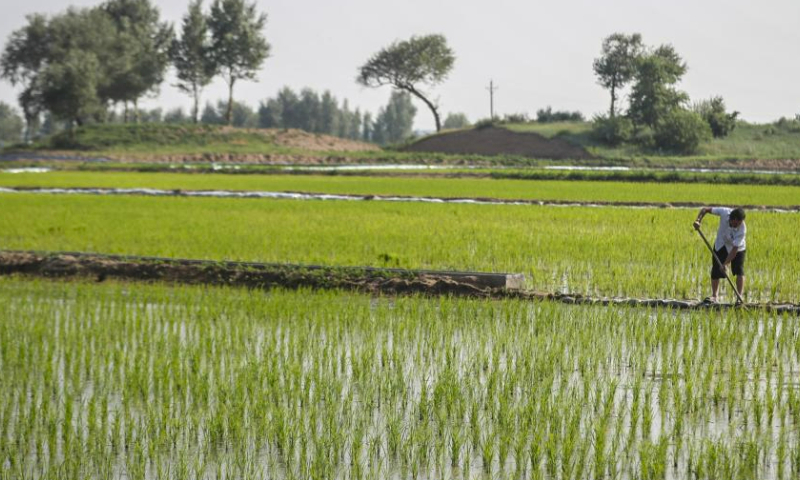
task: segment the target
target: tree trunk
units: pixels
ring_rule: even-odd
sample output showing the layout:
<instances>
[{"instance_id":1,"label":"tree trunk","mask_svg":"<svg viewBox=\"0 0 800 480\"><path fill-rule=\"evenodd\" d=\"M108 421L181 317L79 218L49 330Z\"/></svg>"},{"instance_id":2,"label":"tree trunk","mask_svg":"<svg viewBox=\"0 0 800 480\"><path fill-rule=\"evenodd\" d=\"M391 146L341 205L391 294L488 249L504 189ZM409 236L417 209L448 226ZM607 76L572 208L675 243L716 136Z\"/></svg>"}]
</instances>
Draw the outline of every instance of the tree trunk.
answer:
<instances>
[{"instance_id":1,"label":"tree trunk","mask_svg":"<svg viewBox=\"0 0 800 480\"><path fill-rule=\"evenodd\" d=\"M227 123L229 126L232 125L233 95L233 91L235 79L232 75L229 79L229 95L226 116Z\"/></svg>"},{"instance_id":2,"label":"tree trunk","mask_svg":"<svg viewBox=\"0 0 800 480\"><path fill-rule=\"evenodd\" d=\"M138 99L134 99L133 101L134 109L134 114L135 124L139 124L140 122L140 115L138 107Z\"/></svg>"},{"instance_id":3,"label":"tree trunk","mask_svg":"<svg viewBox=\"0 0 800 480\"><path fill-rule=\"evenodd\" d=\"M200 102L199 94L199 90L196 84L193 84L193 94L194 102L192 114L192 120L194 124L198 124L199 106L199 100Z\"/></svg>"},{"instance_id":4,"label":"tree trunk","mask_svg":"<svg viewBox=\"0 0 800 480\"><path fill-rule=\"evenodd\" d=\"M421 100L426 104L433 114L435 119L436 129L437 133L441 130L441 126L440 119L437 109L437 107L419 92L412 87L407 87L402 89L404 89Z\"/></svg>"},{"instance_id":5,"label":"tree trunk","mask_svg":"<svg viewBox=\"0 0 800 480\"><path fill-rule=\"evenodd\" d=\"M611 89L611 98L610 113L610 117L612 120L615 116L615 112L616 90L616 82L612 80Z\"/></svg>"}]
</instances>

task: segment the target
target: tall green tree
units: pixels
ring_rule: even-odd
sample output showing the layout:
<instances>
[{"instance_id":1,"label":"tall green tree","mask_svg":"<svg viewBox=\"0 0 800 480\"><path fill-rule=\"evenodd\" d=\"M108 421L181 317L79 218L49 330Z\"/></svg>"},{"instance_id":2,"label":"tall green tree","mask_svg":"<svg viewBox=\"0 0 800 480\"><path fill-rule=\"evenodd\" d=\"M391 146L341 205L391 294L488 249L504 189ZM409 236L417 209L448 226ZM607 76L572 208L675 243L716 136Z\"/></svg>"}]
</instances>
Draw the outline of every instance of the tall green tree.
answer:
<instances>
[{"instance_id":1,"label":"tall green tree","mask_svg":"<svg viewBox=\"0 0 800 480\"><path fill-rule=\"evenodd\" d=\"M630 104L628 114L635 124L654 127L661 117L686 104L689 99L688 95L675 87L687 70L686 64L671 45L662 45L650 52L642 55L637 62L635 78L630 97Z\"/></svg>"},{"instance_id":2,"label":"tall green tree","mask_svg":"<svg viewBox=\"0 0 800 480\"><path fill-rule=\"evenodd\" d=\"M444 81L452 69L455 59L455 55L448 45L444 36L435 34L419 37L412 37L408 40L396 42L374 54L360 69L357 82L365 86L375 88L385 85L390 85L397 89L410 94L423 101L433 114L437 131L442 128L437 103L429 98L429 94L423 92L422 87L436 85Z\"/></svg>"},{"instance_id":3,"label":"tall green tree","mask_svg":"<svg viewBox=\"0 0 800 480\"><path fill-rule=\"evenodd\" d=\"M42 110L37 84L37 78L47 60L48 38L48 26L46 16L38 14L26 16L27 25L11 33L7 41L0 60L0 77L9 81L14 86L19 85L23 88L18 98L23 114L26 126L25 131L25 141L29 140Z\"/></svg>"},{"instance_id":4,"label":"tall green tree","mask_svg":"<svg viewBox=\"0 0 800 480\"><path fill-rule=\"evenodd\" d=\"M41 75L42 101L56 118L73 122L79 126L84 124L87 119L101 112L104 106L97 94L97 85L99 80L100 65L96 55L82 50L74 49L69 51L60 61L49 63Z\"/></svg>"},{"instance_id":5,"label":"tall green tree","mask_svg":"<svg viewBox=\"0 0 800 480\"><path fill-rule=\"evenodd\" d=\"M393 91L386 107L380 109L373 125L372 138L373 142L381 144L397 143L409 138L413 132L413 121L417 108L413 105L409 93L398 91Z\"/></svg>"},{"instance_id":6,"label":"tall green tree","mask_svg":"<svg viewBox=\"0 0 800 480\"><path fill-rule=\"evenodd\" d=\"M10 142L15 143L21 141L24 126L23 121L14 109L13 107L3 102L0 102L0 142Z\"/></svg>"},{"instance_id":7,"label":"tall green tree","mask_svg":"<svg viewBox=\"0 0 800 480\"><path fill-rule=\"evenodd\" d=\"M627 35L620 33L614 33L603 40L601 57L594 60L593 68L599 84L610 91L611 101L609 112L610 119L616 115L616 103L618 99L618 92L633 79L636 72L637 61L642 54L644 49L641 35L637 33Z\"/></svg>"},{"instance_id":8,"label":"tall green tree","mask_svg":"<svg viewBox=\"0 0 800 480\"><path fill-rule=\"evenodd\" d=\"M321 106L318 94L310 88L303 88L300 94L300 101L298 105L301 122L299 128L307 132L317 133L321 132L321 126L319 121L321 116Z\"/></svg>"},{"instance_id":9,"label":"tall green tree","mask_svg":"<svg viewBox=\"0 0 800 480\"><path fill-rule=\"evenodd\" d=\"M160 20L159 10L148 0L109 0L100 7L109 15L117 29L116 39L112 47L116 54L107 90L100 95L115 101L122 101L126 106L126 118L128 102L133 103L135 115L138 122L138 100L148 92L155 91L162 82L169 62L169 53L173 37L172 26Z\"/></svg>"},{"instance_id":10,"label":"tall green tree","mask_svg":"<svg viewBox=\"0 0 800 480\"><path fill-rule=\"evenodd\" d=\"M235 83L239 80L252 80L270 52L270 47L262 33L267 19L266 14L256 12L256 3L246 4L244 0L214 0L208 21L212 39L211 50L214 63L223 76L229 88L228 108L226 114L227 123L232 124L233 108L233 92Z\"/></svg>"},{"instance_id":11,"label":"tall green tree","mask_svg":"<svg viewBox=\"0 0 800 480\"><path fill-rule=\"evenodd\" d=\"M211 45L207 20L202 11L202 0L195 0L190 3L188 12L183 18L180 38L173 39L170 51L170 58L175 68L178 81L176 85L180 90L190 95L193 100L192 119L194 123L198 122L200 103L200 96L203 88L209 84L215 74L215 66L211 56Z\"/></svg>"},{"instance_id":12,"label":"tall green tree","mask_svg":"<svg viewBox=\"0 0 800 480\"><path fill-rule=\"evenodd\" d=\"M322 95L320 101L320 132L330 135L334 135L338 129L338 103L335 97L332 95L330 91L326 90Z\"/></svg>"},{"instance_id":13,"label":"tall green tree","mask_svg":"<svg viewBox=\"0 0 800 480\"><path fill-rule=\"evenodd\" d=\"M278 99L270 98L265 101L261 101L258 110L258 124L259 128L279 128L283 127L283 122L282 118L283 112L282 106Z\"/></svg>"}]
</instances>

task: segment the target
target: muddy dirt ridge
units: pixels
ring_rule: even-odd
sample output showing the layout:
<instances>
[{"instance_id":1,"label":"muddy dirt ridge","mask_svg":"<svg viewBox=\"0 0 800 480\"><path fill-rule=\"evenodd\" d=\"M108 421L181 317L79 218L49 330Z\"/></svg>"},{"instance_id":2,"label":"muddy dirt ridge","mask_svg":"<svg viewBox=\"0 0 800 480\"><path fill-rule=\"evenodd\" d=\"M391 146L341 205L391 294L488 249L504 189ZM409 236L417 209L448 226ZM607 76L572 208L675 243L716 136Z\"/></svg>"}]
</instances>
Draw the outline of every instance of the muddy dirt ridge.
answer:
<instances>
[{"instance_id":1,"label":"muddy dirt ridge","mask_svg":"<svg viewBox=\"0 0 800 480\"><path fill-rule=\"evenodd\" d=\"M594 159L594 157L582 147L572 144L561 138L547 138L537 133L529 132L515 132L505 128L489 127L490 128L462 130L430 136L407 146L402 150L417 152L431 152L457 154L469 154L493 156L498 155L514 155L542 159L565 160L563 159L580 160Z\"/></svg>"},{"instance_id":2,"label":"muddy dirt ridge","mask_svg":"<svg viewBox=\"0 0 800 480\"><path fill-rule=\"evenodd\" d=\"M752 310L771 311L800 315L800 304L783 303L753 304L737 307L722 304L710 305L695 300L592 297L576 294L526 291L518 275L471 272L440 272L354 267L311 266L241 262L220 262L196 260L110 255L75 252L0 251L0 275L28 275L59 279L92 278L99 282L109 279L134 281L221 285L261 289L282 288L344 289L373 294L403 295L410 294L463 296L492 299L511 298L544 301L554 301L567 304L630 307L666 308L677 310L743 308Z\"/></svg>"},{"instance_id":3,"label":"muddy dirt ridge","mask_svg":"<svg viewBox=\"0 0 800 480\"><path fill-rule=\"evenodd\" d=\"M0 193L72 194L93 195L132 195L166 197L254 198L269 199L310 200L371 201L470 204L481 205L521 205L611 208L676 208L689 209L698 208L708 204L701 202L645 202L554 200L520 199L505 199L486 197L424 197L397 195L375 195L341 194L295 191L199 190L169 190L146 188L51 188L29 187L0 187ZM800 212L800 205L779 206L769 205L749 205L740 205L747 210L755 210L765 212Z\"/></svg>"}]
</instances>

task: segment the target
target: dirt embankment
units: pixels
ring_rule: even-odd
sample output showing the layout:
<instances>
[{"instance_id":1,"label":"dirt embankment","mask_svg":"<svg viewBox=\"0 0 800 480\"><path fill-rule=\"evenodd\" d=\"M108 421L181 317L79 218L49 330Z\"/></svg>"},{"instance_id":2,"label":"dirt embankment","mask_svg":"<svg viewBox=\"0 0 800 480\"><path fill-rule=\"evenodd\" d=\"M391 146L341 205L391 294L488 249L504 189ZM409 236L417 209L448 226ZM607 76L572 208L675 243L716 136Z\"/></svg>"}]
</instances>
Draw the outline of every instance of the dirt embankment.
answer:
<instances>
[{"instance_id":1,"label":"dirt embankment","mask_svg":"<svg viewBox=\"0 0 800 480\"><path fill-rule=\"evenodd\" d=\"M490 127L490 128L464 130L436 135L421 140L406 147L405 151L450 153L457 154L495 155L515 155L543 159L594 159L592 155L583 148L570 143L560 138L553 138L549 139L539 134L530 132L516 132L503 128Z\"/></svg>"},{"instance_id":2,"label":"dirt embankment","mask_svg":"<svg viewBox=\"0 0 800 480\"><path fill-rule=\"evenodd\" d=\"M267 289L276 287L289 288L336 288L354 290L370 293L397 294L416 293L461 295L483 297L493 296L500 290L477 277L463 276L456 278L443 274L419 273L411 271L403 275L391 274L380 269L320 267L233 262L224 262L85 254L18 252L6 251L0 253L0 275L21 274L55 278L67 278L72 277L93 278L100 282L109 279L141 281L159 281L190 284L225 285Z\"/></svg>"},{"instance_id":3,"label":"dirt embankment","mask_svg":"<svg viewBox=\"0 0 800 480\"><path fill-rule=\"evenodd\" d=\"M497 278L481 278L481 273L393 271L388 269L334 267L305 267L301 266L234 262L224 262L103 255L79 253L45 253L10 251L0 251L0 275L24 274L52 278L91 278L102 281L110 278L133 281L159 281L190 284L225 285L266 289L278 287L289 288L347 289L373 294L411 294L468 296L482 298L514 298L526 300L553 301L566 304L658 308L678 310L740 308L729 305L706 304L693 300L590 297L581 295L523 290L521 284L511 286L507 279L506 287L497 287ZM749 304L743 308L751 310L771 311L800 315L800 305L785 303L781 304Z\"/></svg>"}]
</instances>

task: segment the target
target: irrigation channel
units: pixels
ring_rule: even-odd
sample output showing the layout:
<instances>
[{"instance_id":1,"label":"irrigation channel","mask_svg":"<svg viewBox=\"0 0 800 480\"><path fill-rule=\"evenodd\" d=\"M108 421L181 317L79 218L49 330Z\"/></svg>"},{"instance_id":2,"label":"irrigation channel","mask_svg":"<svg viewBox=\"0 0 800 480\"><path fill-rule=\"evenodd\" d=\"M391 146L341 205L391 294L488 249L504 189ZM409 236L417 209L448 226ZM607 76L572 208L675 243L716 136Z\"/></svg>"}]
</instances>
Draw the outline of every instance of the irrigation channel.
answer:
<instances>
[{"instance_id":1,"label":"irrigation channel","mask_svg":"<svg viewBox=\"0 0 800 480\"><path fill-rule=\"evenodd\" d=\"M681 310L701 310L739 308L800 315L800 304L782 303L751 303L738 307L726 304L708 304L695 300L606 297L594 297L577 294L526 290L523 274L416 270L364 267L345 267L268 263L217 261L122 255L109 255L79 252L0 251L0 275L20 274L56 278L94 278L99 281L114 279L133 281L161 281L191 284L226 285L264 289L277 287L286 288L348 289L374 294L412 294L465 296L483 298L513 298L583 305L657 307Z\"/></svg>"},{"instance_id":2,"label":"irrigation channel","mask_svg":"<svg viewBox=\"0 0 800 480\"><path fill-rule=\"evenodd\" d=\"M132 195L162 197L252 198L275 199L307 200L373 201L464 204L483 205L525 205L579 207L651 208L677 208L694 209L707 204L699 202L627 202L519 199L445 197L433 197L390 195L331 194L311 192L298 192L211 190L170 190L146 188L49 188L27 187L0 187L0 193L70 194L85 195ZM741 205L744 209L778 213L800 213L800 205L779 206L761 205Z\"/></svg>"}]
</instances>

